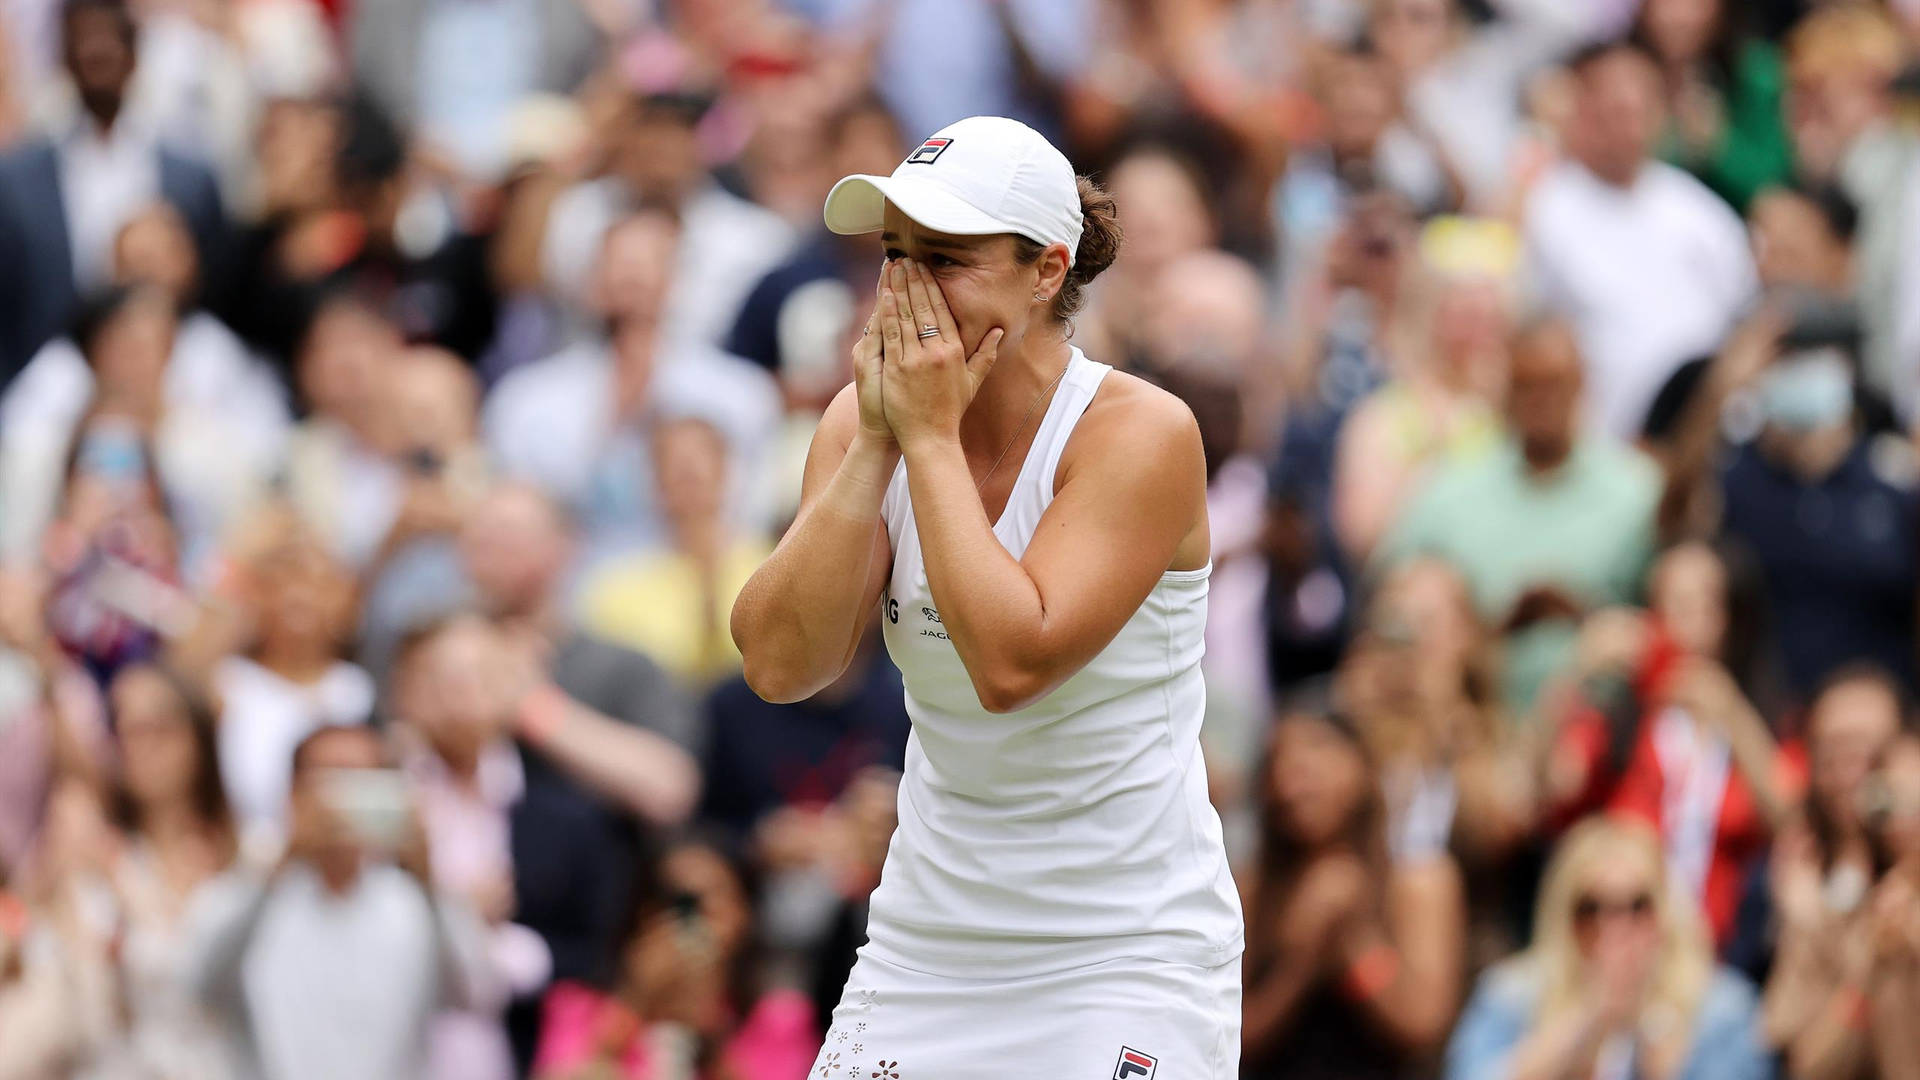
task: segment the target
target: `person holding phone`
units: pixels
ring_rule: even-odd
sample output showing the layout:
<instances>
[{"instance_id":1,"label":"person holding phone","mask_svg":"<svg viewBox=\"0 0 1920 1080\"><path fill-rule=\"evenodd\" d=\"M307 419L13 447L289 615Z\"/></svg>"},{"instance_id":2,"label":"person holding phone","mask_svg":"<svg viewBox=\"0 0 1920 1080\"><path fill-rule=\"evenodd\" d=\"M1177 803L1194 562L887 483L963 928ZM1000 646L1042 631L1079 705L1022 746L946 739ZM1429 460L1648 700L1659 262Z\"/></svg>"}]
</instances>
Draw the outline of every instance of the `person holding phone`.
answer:
<instances>
[{"instance_id":1,"label":"person holding phone","mask_svg":"<svg viewBox=\"0 0 1920 1080\"><path fill-rule=\"evenodd\" d=\"M484 986L477 921L463 902L432 889L428 847L403 776L393 769L380 734L362 726L333 726L309 734L294 752L289 842L281 861L267 873L242 868L211 884L191 915L191 981L203 998L250 1033L243 1051L254 1075L270 1080L324 1080L348 1076L379 1080L416 1080L422 1073L432 1018L443 1008L464 1007L481 998Z\"/></svg>"}]
</instances>

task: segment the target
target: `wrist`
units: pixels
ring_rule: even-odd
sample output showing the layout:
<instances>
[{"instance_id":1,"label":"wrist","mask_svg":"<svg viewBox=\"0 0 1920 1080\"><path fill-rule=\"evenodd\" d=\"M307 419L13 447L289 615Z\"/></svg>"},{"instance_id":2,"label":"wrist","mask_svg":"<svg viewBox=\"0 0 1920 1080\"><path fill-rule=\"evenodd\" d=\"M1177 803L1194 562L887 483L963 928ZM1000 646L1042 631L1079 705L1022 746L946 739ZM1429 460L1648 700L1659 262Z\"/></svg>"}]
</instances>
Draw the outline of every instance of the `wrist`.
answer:
<instances>
[{"instance_id":1,"label":"wrist","mask_svg":"<svg viewBox=\"0 0 1920 1080\"><path fill-rule=\"evenodd\" d=\"M909 462L961 449L957 431L926 430L908 435L897 435L902 454Z\"/></svg>"},{"instance_id":2,"label":"wrist","mask_svg":"<svg viewBox=\"0 0 1920 1080\"><path fill-rule=\"evenodd\" d=\"M513 725L515 733L526 742L538 746L548 741L565 722L571 708L571 699L555 685L543 681L522 695L514 708Z\"/></svg>"}]
</instances>

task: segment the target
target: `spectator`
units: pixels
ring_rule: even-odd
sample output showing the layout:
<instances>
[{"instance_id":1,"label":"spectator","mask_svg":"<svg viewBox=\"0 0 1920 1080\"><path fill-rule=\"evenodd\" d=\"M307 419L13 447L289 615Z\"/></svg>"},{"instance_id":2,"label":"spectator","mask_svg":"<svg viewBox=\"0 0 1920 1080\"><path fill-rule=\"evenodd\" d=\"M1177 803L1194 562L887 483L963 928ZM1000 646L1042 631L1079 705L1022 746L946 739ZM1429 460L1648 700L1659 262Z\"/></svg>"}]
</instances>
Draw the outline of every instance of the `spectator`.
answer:
<instances>
[{"instance_id":1,"label":"spectator","mask_svg":"<svg viewBox=\"0 0 1920 1080\"><path fill-rule=\"evenodd\" d=\"M1764 315L1752 320L1704 377L1709 390L1686 421L1690 447L1672 471L1681 488L1702 476L1707 492L1717 494L1719 528L1755 553L1776 616L1786 690L1802 703L1829 673L1854 660L1871 660L1914 686L1913 606L1907 599L1920 585L1920 564L1910 540L1919 528L1911 451L1897 439L1870 435L1856 403L1859 370L1850 325L1819 318L1794 320ZM1721 452L1716 476L1706 476L1700 465L1711 461L1721 404L1733 388L1751 385L1762 417L1758 436ZM1811 499L1829 509L1814 517L1797 510Z\"/></svg>"},{"instance_id":2,"label":"spectator","mask_svg":"<svg viewBox=\"0 0 1920 1080\"><path fill-rule=\"evenodd\" d=\"M787 256L793 243L790 227L773 213L730 194L714 182L701 158L696 132L705 104L695 92L639 94L622 105L612 141L608 175L567 188L551 205L539 260L548 286L569 309L591 309L595 253L604 250L615 225L637 208L656 206L670 209L684 241L674 247L671 273L656 287L665 294L655 315L672 339L716 346L734 322L752 285Z\"/></svg>"},{"instance_id":3,"label":"spectator","mask_svg":"<svg viewBox=\"0 0 1920 1080\"><path fill-rule=\"evenodd\" d=\"M1130 352L1143 346L1146 318L1154 311L1155 287L1167 279L1166 268L1181 257L1216 246L1219 234L1199 167L1174 147L1149 144L1131 150L1112 167L1108 185L1129 227L1122 253L1089 293L1089 306L1076 320L1077 335L1087 335L1105 347L1088 346L1089 350L1111 354Z\"/></svg>"},{"instance_id":4,"label":"spectator","mask_svg":"<svg viewBox=\"0 0 1920 1080\"><path fill-rule=\"evenodd\" d=\"M605 1076L630 1080L666 1076L713 1078L736 1076L781 1080L802 1080L813 1061L820 1035L809 1002L795 990L762 989L757 968L754 896L745 866L719 847L695 839L669 846L657 867L657 889L638 898L619 952L619 972L610 995L576 983L558 983L545 998L541 1050L534 1069L539 1080L569 1080Z\"/></svg>"},{"instance_id":5,"label":"spectator","mask_svg":"<svg viewBox=\"0 0 1920 1080\"><path fill-rule=\"evenodd\" d=\"M1658 489L1657 472L1650 462L1601 433L1581 431L1582 359L1570 328L1550 322L1523 329L1512 346L1506 401L1508 443L1496 452L1443 468L1413 497L1375 558L1386 566L1420 553L1435 555L1456 567L1468 584L1479 616L1507 636L1531 631L1510 645L1507 696L1510 704L1524 705L1564 647L1564 621L1596 606L1633 599L1651 552Z\"/></svg>"},{"instance_id":6,"label":"spectator","mask_svg":"<svg viewBox=\"0 0 1920 1080\"><path fill-rule=\"evenodd\" d=\"M1658 389L1683 361L1716 348L1754 292L1755 274L1738 218L1703 185L1670 165L1650 159L1658 132L1660 74L1646 52L1631 45L1607 45L1585 51L1574 63L1580 93L1568 159L1535 186L1526 209L1525 232L1537 288L1549 305L1572 322L1590 366L1588 413L1602 428L1622 438L1635 435Z\"/></svg>"},{"instance_id":7,"label":"spectator","mask_svg":"<svg viewBox=\"0 0 1920 1080\"><path fill-rule=\"evenodd\" d=\"M1913 135L1893 122L1891 85L1910 51L1892 21L1876 7L1846 5L1814 11L1787 38L1788 93L1786 115L1800 174L1811 182L1837 184L1860 208L1861 229L1858 256L1858 291L1865 328L1864 381L1895 401L1904 415L1912 413L1916 384L1912 357L1920 342L1920 321L1907 301L1920 277L1912 240L1920 219L1920 196L1914 196L1920 171L1920 150Z\"/></svg>"},{"instance_id":8,"label":"spectator","mask_svg":"<svg viewBox=\"0 0 1920 1080\"><path fill-rule=\"evenodd\" d=\"M1864 1075L1897 1077L1920 1065L1920 1042L1912 1026L1916 965L1920 965L1920 897L1914 886L1920 830L1920 739L1909 733L1892 740L1869 783L1863 786L1863 806L1870 809L1876 874L1870 885L1860 881L1852 910L1837 910L1807 888L1812 881L1799 882L1782 934L1781 954L1768 987L1768 1033L1782 1050L1793 1075L1820 1078Z\"/></svg>"},{"instance_id":9,"label":"spectator","mask_svg":"<svg viewBox=\"0 0 1920 1080\"><path fill-rule=\"evenodd\" d=\"M702 688L737 669L741 659L728 626L728 614L741 588L771 550L767 544L740 534L727 523L722 500L730 470L726 437L703 419L671 419L655 428L651 456L656 466L657 499L665 519L667 541L654 550L607 562L582 585L584 625L603 636L654 657L687 686Z\"/></svg>"},{"instance_id":10,"label":"spectator","mask_svg":"<svg viewBox=\"0 0 1920 1080\"><path fill-rule=\"evenodd\" d=\"M1762 287L1770 291L1796 287L1835 297L1850 296L1854 280L1853 246L1858 228L1858 209L1840 189L1793 184L1769 187L1758 193L1749 208L1749 231Z\"/></svg>"},{"instance_id":11,"label":"spectator","mask_svg":"<svg viewBox=\"0 0 1920 1080\"><path fill-rule=\"evenodd\" d=\"M1397 862L1388 850L1387 823L1376 770L1359 733L1344 716L1287 710L1278 715L1270 754L1261 774L1261 847L1258 865L1243 884L1248 922L1243 1074L1249 1077L1391 1077L1439 1048L1457 1007L1464 968L1464 915L1458 870L1444 853Z\"/></svg>"},{"instance_id":12,"label":"spectator","mask_svg":"<svg viewBox=\"0 0 1920 1080\"><path fill-rule=\"evenodd\" d=\"M194 981L202 996L247 1033L248 1073L269 1080L350 1076L399 1079L421 1077L431 1021L440 1008L475 1003L483 983L476 920L460 901L437 893L432 885L429 851L414 809L397 800L387 751L378 734L364 726L335 726L312 731L293 752L287 855L267 873L241 869L209 887L192 912Z\"/></svg>"},{"instance_id":13,"label":"spectator","mask_svg":"<svg viewBox=\"0 0 1920 1080\"><path fill-rule=\"evenodd\" d=\"M654 492L650 427L661 413L710 417L732 441L731 455L743 470L758 466L764 442L780 411L772 380L764 373L701 342L676 335L663 323L665 297L678 251L692 241L669 212L656 208L633 214L608 229L598 263L595 305L607 322L605 339L575 346L507 375L490 395L484 419L488 445L504 474L531 482L578 513L591 558L664 540L667 528ZM744 524L748 490L735 476L727 476L722 490L730 518ZM557 414L580 419L557 430L550 421Z\"/></svg>"},{"instance_id":14,"label":"spectator","mask_svg":"<svg viewBox=\"0 0 1920 1080\"><path fill-rule=\"evenodd\" d=\"M1359 404L1342 429L1335 459L1331 510L1338 535L1351 561L1362 565L1409 496L1432 471L1490 448L1498 441L1498 384L1507 365L1505 352L1511 333L1511 272L1518 245L1504 226L1453 219L1429 226L1422 239L1424 278L1416 303L1425 329L1410 355L1399 357L1401 371Z\"/></svg>"},{"instance_id":15,"label":"spectator","mask_svg":"<svg viewBox=\"0 0 1920 1080\"><path fill-rule=\"evenodd\" d=\"M285 508L269 507L249 529L235 552L235 597L247 617L238 653L219 660L210 675L220 709L219 744L222 776L244 840L251 843L276 840L288 821L284 816L293 749L319 727L366 725L375 705L375 685L364 670L339 658L342 644L353 625L351 577Z\"/></svg>"},{"instance_id":16,"label":"spectator","mask_svg":"<svg viewBox=\"0 0 1920 1080\"><path fill-rule=\"evenodd\" d=\"M1785 82L1784 63L1775 44L1748 33L1751 20L1739 5L1720 0L1654 0L1642 6L1633 36L1662 69L1667 126L1660 140L1660 157L1692 173L1737 209L1745 209L1759 190L1788 178L1792 167L1792 155L1781 106Z\"/></svg>"},{"instance_id":17,"label":"spectator","mask_svg":"<svg viewBox=\"0 0 1920 1080\"><path fill-rule=\"evenodd\" d=\"M1460 1080L1490 1076L1661 1075L1690 1080L1767 1077L1770 1068L1758 1038L1754 992L1739 976L1714 964L1711 947L1686 897L1669 886L1655 838L1639 826L1595 818L1579 825L1560 842L1543 882L1530 949L1482 976L1448 1049L1446 1076Z\"/></svg>"},{"instance_id":18,"label":"spectator","mask_svg":"<svg viewBox=\"0 0 1920 1080\"><path fill-rule=\"evenodd\" d=\"M126 844L112 865L112 883L121 921L117 971L125 1029L108 1055L107 1076L193 1075L215 1080L232 1075L236 1063L228 1057L230 1035L201 1004L189 983L186 913L200 886L226 870L235 859L237 837L220 778L213 718L194 690L164 667L134 666L120 671L109 690L119 771L108 809Z\"/></svg>"},{"instance_id":19,"label":"spectator","mask_svg":"<svg viewBox=\"0 0 1920 1080\"><path fill-rule=\"evenodd\" d=\"M432 886L444 894L463 897L484 923L481 961L489 993L466 1011L443 1013L434 1023L426 1075L445 1079L505 1080L515 1075L515 1061L502 1020L509 996L527 996L544 988L553 960L538 933L512 922L516 894L511 848L513 808L525 791L526 778L508 731L513 716L503 702L507 676L495 630L482 620L466 617L429 629L416 638L389 694L415 743L402 760L412 781L432 857Z\"/></svg>"},{"instance_id":20,"label":"spectator","mask_svg":"<svg viewBox=\"0 0 1920 1080\"><path fill-rule=\"evenodd\" d=\"M114 243L123 226L157 198L171 202L190 223L208 280L219 281L226 225L215 180L205 167L166 148L124 116L128 85L139 60L135 19L125 0L76 0L62 6L60 27L65 64L78 92L80 112L61 130L24 141L0 158L0 298L0 385L10 380L42 345L65 327L81 298L109 280Z\"/></svg>"},{"instance_id":21,"label":"spectator","mask_svg":"<svg viewBox=\"0 0 1920 1080\"><path fill-rule=\"evenodd\" d=\"M1738 582L1733 561L1703 543L1691 542L1667 550L1650 571L1649 604L1652 624L1631 679L1643 708L1624 768L1608 798L1615 812L1647 822L1661 834L1671 885L1701 907L1717 944L1726 945L1732 936L1736 911L1750 869L1776 827L1783 824L1800 783L1781 759L1773 734L1750 698L1753 675L1744 689L1737 673L1752 657L1748 643L1755 616L1737 597L1751 591ZM1604 731L1586 736L1588 747L1599 747L1618 734Z\"/></svg>"}]
</instances>

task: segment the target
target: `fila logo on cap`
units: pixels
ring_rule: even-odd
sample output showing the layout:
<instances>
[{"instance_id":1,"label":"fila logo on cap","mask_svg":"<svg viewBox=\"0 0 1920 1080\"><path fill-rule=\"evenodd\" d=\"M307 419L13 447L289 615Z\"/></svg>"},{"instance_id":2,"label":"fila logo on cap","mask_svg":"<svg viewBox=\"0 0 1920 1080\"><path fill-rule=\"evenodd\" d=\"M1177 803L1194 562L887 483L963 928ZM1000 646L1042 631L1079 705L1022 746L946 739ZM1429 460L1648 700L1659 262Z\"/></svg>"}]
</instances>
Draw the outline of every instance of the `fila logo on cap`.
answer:
<instances>
[{"instance_id":1,"label":"fila logo on cap","mask_svg":"<svg viewBox=\"0 0 1920 1080\"><path fill-rule=\"evenodd\" d=\"M1113 1080L1152 1080L1157 1066L1157 1059L1124 1045L1113 1074Z\"/></svg>"},{"instance_id":2,"label":"fila logo on cap","mask_svg":"<svg viewBox=\"0 0 1920 1080\"><path fill-rule=\"evenodd\" d=\"M950 146L953 140L949 138L935 137L928 139L924 142L906 158L905 164L932 164Z\"/></svg>"}]
</instances>

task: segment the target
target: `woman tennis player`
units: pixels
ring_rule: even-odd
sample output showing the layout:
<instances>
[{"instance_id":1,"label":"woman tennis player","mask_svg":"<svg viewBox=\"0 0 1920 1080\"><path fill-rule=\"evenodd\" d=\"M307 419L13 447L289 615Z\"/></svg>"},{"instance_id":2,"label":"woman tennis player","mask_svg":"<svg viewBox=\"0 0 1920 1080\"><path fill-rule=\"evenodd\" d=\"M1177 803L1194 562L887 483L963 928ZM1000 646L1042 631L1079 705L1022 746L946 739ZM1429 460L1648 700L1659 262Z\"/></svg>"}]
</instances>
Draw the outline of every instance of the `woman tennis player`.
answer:
<instances>
[{"instance_id":1,"label":"woman tennis player","mask_svg":"<svg viewBox=\"0 0 1920 1080\"><path fill-rule=\"evenodd\" d=\"M856 379L828 408L809 454L799 519L738 598L731 621L750 685L768 700L797 701L825 687L846 668L876 602L912 720L896 828L871 907L869 932L811 1076L828 1080L979 1080L983 1078L1228 1080L1238 1071L1242 922L1197 741L1205 701L1200 666L1210 563L1203 452L1194 419L1178 398L1087 358L1067 338L1086 285L1114 259L1120 238L1112 201L1039 134L1009 118L977 117L954 123L920 145L890 176L847 176L827 196L825 223L839 234L880 232L886 258L872 316L854 352Z\"/></svg>"}]
</instances>

